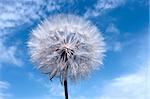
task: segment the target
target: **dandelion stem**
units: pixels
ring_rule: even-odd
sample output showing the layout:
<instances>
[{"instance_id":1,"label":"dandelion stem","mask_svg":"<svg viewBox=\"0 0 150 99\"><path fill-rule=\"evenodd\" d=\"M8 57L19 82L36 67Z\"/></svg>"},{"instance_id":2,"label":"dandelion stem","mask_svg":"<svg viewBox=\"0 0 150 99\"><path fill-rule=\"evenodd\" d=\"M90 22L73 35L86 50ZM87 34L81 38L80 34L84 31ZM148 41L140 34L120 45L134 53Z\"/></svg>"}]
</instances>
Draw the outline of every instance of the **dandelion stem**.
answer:
<instances>
[{"instance_id":1,"label":"dandelion stem","mask_svg":"<svg viewBox=\"0 0 150 99\"><path fill-rule=\"evenodd\" d=\"M65 95L65 99L68 99L68 91L67 84L67 80L64 80L64 87Z\"/></svg>"}]
</instances>

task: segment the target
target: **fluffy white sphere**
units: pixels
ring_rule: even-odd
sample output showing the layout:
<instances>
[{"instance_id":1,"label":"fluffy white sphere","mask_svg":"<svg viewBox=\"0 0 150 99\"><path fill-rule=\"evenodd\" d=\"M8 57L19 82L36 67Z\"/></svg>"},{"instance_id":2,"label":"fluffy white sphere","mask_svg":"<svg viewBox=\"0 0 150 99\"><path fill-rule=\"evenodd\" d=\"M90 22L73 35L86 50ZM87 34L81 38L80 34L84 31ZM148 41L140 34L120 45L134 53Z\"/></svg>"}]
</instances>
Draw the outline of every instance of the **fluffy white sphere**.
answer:
<instances>
[{"instance_id":1,"label":"fluffy white sphere","mask_svg":"<svg viewBox=\"0 0 150 99\"><path fill-rule=\"evenodd\" d=\"M68 78L72 80L76 80L88 76L91 72L92 71L98 68L102 63L103 58L105 50L105 46L104 39L99 31L96 26L94 26L91 22L86 20L81 17L73 15L60 14L58 15L52 16L48 18L48 19L44 21L35 29L33 31L30 37L28 44L32 61L34 62L43 73L49 74L50 78L51 79L56 76L56 77L60 77L61 81L63 81Z\"/></svg>"}]
</instances>

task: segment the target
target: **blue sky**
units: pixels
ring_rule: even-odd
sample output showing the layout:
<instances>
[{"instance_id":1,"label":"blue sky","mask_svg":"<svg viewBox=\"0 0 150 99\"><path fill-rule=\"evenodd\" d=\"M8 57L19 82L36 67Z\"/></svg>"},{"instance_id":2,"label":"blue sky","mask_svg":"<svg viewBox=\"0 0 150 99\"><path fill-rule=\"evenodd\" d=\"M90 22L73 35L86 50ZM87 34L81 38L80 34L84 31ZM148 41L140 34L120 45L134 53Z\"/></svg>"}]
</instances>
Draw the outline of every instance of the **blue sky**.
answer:
<instances>
[{"instance_id":1,"label":"blue sky","mask_svg":"<svg viewBox=\"0 0 150 99\"><path fill-rule=\"evenodd\" d=\"M64 97L63 88L60 83L59 79L55 79L51 83L48 78L48 77L35 68L35 65L31 63L30 58L28 54L27 43L30 34L33 29L43 20L49 16L62 13L79 15L88 20L89 20L98 27L102 34L105 38L107 52L105 53L104 64L101 69L93 72L89 78L85 80L81 80L75 84L69 83L69 91L70 99L150 99L150 89L150 80L148 79L150 75L150 63L147 61L150 57L149 50L149 12L149 4L148 0L0 0L0 99L61 99Z\"/></svg>"}]
</instances>

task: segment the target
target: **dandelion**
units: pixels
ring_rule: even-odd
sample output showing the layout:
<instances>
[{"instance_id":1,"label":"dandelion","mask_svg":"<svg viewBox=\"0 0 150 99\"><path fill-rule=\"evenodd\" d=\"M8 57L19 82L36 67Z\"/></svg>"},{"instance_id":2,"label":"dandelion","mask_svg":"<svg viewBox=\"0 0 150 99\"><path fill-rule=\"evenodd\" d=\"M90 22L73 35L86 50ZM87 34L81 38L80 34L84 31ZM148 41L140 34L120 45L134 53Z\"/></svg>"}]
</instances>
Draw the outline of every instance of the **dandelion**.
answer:
<instances>
[{"instance_id":1,"label":"dandelion","mask_svg":"<svg viewBox=\"0 0 150 99\"><path fill-rule=\"evenodd\" d=\"M39 69L44 73L49 75L51 81L54 77L59 77L62 84L64 84L65 93L66 99L68 99L67 80L74 82L78 81L77 80L85 78L89 76L92 71L100 67L101 66L105 50L104 45L105 47L104 39L99 31L96 26L93 25L90 21L86 20L81 17L73 15L60 14L58 15L52 16L50 17L46 20L41 23L37 28L32 31L28 45L29 48L32 61L36 64L38 69Z\"/></svg>"}]
</instances>

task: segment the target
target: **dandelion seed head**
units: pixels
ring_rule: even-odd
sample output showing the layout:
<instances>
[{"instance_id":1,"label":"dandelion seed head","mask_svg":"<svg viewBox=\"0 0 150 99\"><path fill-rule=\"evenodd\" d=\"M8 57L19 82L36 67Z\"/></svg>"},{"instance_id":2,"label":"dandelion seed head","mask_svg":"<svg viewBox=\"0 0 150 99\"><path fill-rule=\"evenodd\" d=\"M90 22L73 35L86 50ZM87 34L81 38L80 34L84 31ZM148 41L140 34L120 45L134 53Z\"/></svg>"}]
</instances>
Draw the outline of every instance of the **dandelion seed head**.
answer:
<instances>
[{"instance_id":1,"label":"dandelion seed head","mask_svg":"<svg viewBox=\"0 0 150 99\"><path fill-rule=\"evenodd\" d=\"M62 81L68 78L72 80L73 81L75 81L79 79L87 77L91 72L101 66L102 63L105 50L105 46L104 39L97 27L93 25L90 21L86 20L81 17L73 15L60 14L58 15L52 16L47 19L40 24L37 28L32 31L28 44L29 49L32 61L36 64L38 69L39 69L44 73L48 74L51 79L54 77L60 77L61 82Z\"/></svg>"}]
</instances>

